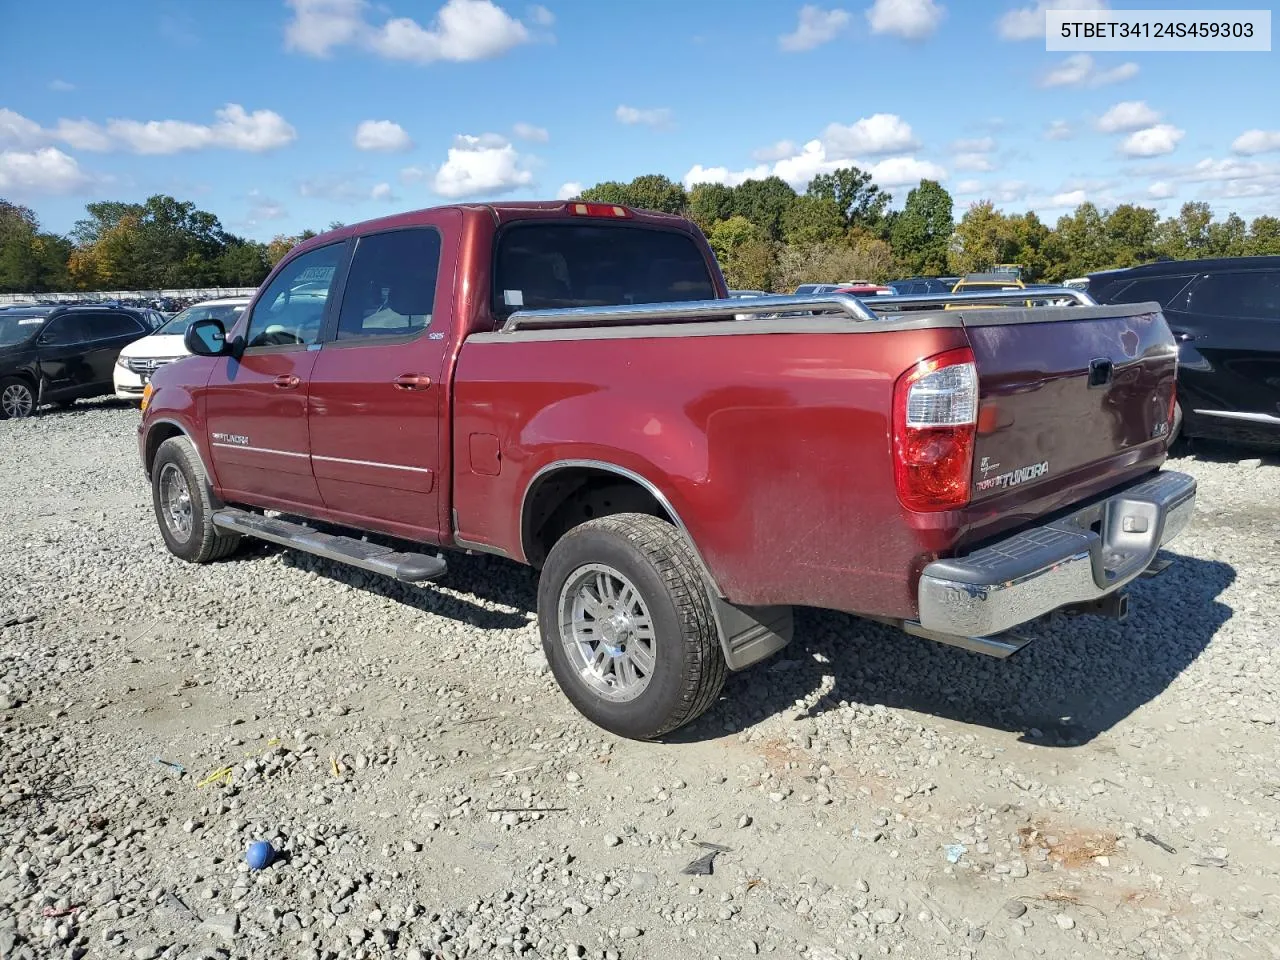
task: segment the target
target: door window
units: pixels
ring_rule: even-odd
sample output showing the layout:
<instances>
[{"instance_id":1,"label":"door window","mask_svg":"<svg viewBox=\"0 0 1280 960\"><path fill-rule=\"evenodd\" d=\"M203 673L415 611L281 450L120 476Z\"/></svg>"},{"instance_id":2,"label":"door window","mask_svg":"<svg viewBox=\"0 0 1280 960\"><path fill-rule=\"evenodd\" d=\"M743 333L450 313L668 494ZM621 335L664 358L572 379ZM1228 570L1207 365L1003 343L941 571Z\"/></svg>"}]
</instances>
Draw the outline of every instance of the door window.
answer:
<instances>
[{"instance_id":1,"label":"door window","mask_svg":"<svg viewBox=\"0 0 1280 960\"><path fill-rule=\"evenodd\" d=\"M1108 298L1109 302L1118 303L1137 303L1153 301L1159 303L1162 307L1167 307L1182 291L1190 281L1191 275L1155 277L1137 280L1124 287Z\"/></svg>"},{"instance_id":2,"label":"door window","mask_svg":"<svg viewBox=\"0 0 1280 960\"><path fill-rule=\"evenodd\" d=\"M287 263L257 300L250 319L246 337L246 348L313 344L319 341L326 305L334 284L337 268L342 259L345 243L338 242L306 252Z\"/></svg>"},{"instance_id":3,"label":"door window","mask_svg":"<svg viewBox=\"0 0 1280 960\"><path fill-rule=\"evenodd\" d=\"M43 343L62 346L80 343L86 341L85 325L81 316L73 314L66 314L52 320L41 334L40 339Z\"/></svg>"},{"instance_id":4,"label":"door window","mask_svg":"<svg viewBox=\"0 0 1280 960\"><path fill-rule=\"evenodd\" d=\"M100 313L87 316L87 331L90 338L94 340L112 339L138 335L145 332L140 322L128 314L116 313Z\"/></svg>"},{"instance_id":5,"label":"door window","mask_svg":"<svg viewBox=\"0 0 1280 960\"><path fill-rule=\"evenodd\" d=\"M1215 316L1260 318L1280 320L1280 270L1222 273L1208 276L1192 292L1192 306L1195 311Z\"/></svg>"},{"instance_id":6,"label":"door window","mask_svg":"<svg viewBox=\"0 0 1280 960\"><path fill-rule=\"evenodd\" d=\"M410 229L366 236L359 239L345 286L336 336L337 341L376 337L400 337L417 335L431 325L441 250L440 234L432 229Z\"/></svg>"}]
</instances>

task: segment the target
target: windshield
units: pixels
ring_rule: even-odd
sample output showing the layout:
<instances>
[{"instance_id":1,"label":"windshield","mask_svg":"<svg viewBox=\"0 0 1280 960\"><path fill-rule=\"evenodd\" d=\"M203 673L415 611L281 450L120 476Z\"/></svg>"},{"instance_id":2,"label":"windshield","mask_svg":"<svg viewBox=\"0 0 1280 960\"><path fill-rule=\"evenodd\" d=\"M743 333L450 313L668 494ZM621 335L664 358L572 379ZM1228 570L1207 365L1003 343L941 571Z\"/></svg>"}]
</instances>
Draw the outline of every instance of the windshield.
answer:
<instances>
[{"instance_id":1,"label":"windshield","mask_svg":"<svg viewBox=\"0 0 1280 960\"><path fill-rule=\"evenodd\" d=\"M196 304L179 313L154 332L158 335L184 335L190 324L198 320L216 319L222 322L225 328L229 329L245 308L246 304Z\"/></svg>"},{"instance_id":2,"label":"windshield","mask_svg":"<svg viewBox=\"0 0 1280 960\"><path fill-rule=\"evenodd\" d=\"M31 338L44 322L46 318L44 314L17 313L0 313L0 346L9 346L21 343Z\"/></svg>"},{"instance_id":3,"label":"windshield","mask_svg":"<svg viewBox=\"0 0 1280 960\"><path fill-rule=\"evenodd\" d=\"M716 295L709 266L691 237L680 232L642 227L565 222L537 222L512 225L501 234L497 248L494 296L494 312L503 316L520 309L568 308L715 299Z\"/></svg>"}]
</instances>

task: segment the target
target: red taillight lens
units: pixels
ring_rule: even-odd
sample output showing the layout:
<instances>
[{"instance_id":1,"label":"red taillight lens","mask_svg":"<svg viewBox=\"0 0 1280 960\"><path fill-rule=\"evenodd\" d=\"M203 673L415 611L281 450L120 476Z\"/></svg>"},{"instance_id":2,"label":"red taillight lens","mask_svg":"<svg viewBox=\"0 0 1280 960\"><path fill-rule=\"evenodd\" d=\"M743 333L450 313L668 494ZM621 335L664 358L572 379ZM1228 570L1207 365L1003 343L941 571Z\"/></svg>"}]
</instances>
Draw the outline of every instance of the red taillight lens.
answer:
<instances>
[{"instance_id":1,"label":"red taillight lens","mask_svg":"<svg viewBox=\"0 0 1280 960\"><path fill-rule=\"evenodd\" d=\"M923 360L897 380L894 393L893 435L895 480L900 503L913 511L937 511L961 507L969 503L978 406L978 385L973 353L966 347Z\"/></svg>"},{"instance_id":2,"label":"red taillight lens","mask_svg":"<svg viewBox=\"0 0 1280 960\"><path fill-rule=\"evenodd\" d=\"M575 215L582 216L620 218L629 218L632 214L626 207L609 204L575 202L568 205L569 212Z\"/></svg>"}]
</instances>

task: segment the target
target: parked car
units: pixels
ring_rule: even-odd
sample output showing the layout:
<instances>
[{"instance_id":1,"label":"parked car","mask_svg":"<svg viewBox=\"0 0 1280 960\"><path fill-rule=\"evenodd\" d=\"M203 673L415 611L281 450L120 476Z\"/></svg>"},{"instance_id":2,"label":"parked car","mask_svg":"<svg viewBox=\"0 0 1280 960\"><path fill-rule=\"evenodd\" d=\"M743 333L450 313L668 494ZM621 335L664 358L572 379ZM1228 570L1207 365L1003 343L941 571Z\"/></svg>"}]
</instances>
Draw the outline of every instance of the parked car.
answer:
<instances>
[{"instance_id":1,"label":"parked car","mask_svg":"<svg viewBox=\"0 0 1280 960\"><path fill-rule=\"evenodd\" d=\"M732 299L744 299L770 296L769 292L757 290L731 289L727 291L728 297Z\"/></svg>"},{"instance_id":2,"label":"parked car","mask_svg":"<svg viewBox=\"0 0 1280 960\"><path fill-rule=\"evenodd\" d=\"M854 281L843 283L831 283L803 284L797 287L793 294L796 296L811 296L835 292L843 287L854 285Z\"/></svg>"},{"instance_id":3,"label":"parked car","mask_svg":"<svg viewBox=\"0 0 1280 960\"><path fill-rule=\"evenodd\" d=\"M1280 256L1247 257L1158 262L1121 270L1102 271L1089 276L1088 292L1101 303L1128 304L1149 301L1160 305L1179 345L1177 422L1174 430L1190 437L1209 438L1255 446L1280 447Z\"/></svg>"},{"instance_id":4,"label":"parked car","mask_svg":"<svg viewBox=\"0 0 1280 960\"><path fill-rule=\"evenodd\" d=\"M189 355L183 341L186 330L193 321L201 319L218 319L229 327L249 303L249 298L227 298L203 302L189 307L162 324L149 335L132 343L121 351L113 370L114 393L121 399L140 401L144 387L157 368Z\"/></svg>"},{"instance_id":5,"label":"parked car","mask_svg":"<svg viewBox=\"0 0 1280 960\"><path fill-rule=\"evenodd\" d=\"M914 277L901 280L890 281L888 284L897 295L937 295L951 293L956 280L952 278L948 279L933 277Z\"/></svg>"},{"instance_id":6,"label":"parked car","mask_svg":"<svg viewBox=\"0 0 1280 960\"><path fill-rule=\"evenodd\" d=\"M888 286L866 283L861 283L848 286L839 287L833 292L844 293L860 297L883 296L892 296L896 292Z\"/></svg>"},{"instance_id":7,"label":"parked car","mask_svg":"<svg viewBox=\"0 0 1280 960\"><path fill-rule=\"evenodd\" d=\"M213 319L192 322L185 339L194 357L159 369L145 389L138 447L166 548L195 564L226 557L248 535L414 583L448 573L437 546L498 554L540 569L537 609L543 648L566 696L586 717L620 736L656 737L691 721L716 701L726 675L776 653L792 636L792 605L827 607L870 616L922 636L1003 658L1028 642L1015 629L1055 610L1123 615L1125 585L1151 567L1159 548L1188 524L1196 495L1193 477L1159 470L1165 460L1176 364L1174 341L1159 312L1096 306L958 313L875 314L863 300L798 299L813 315L768 319L777 298L730 299L710 248L694 224L671 215L584 202L510 202L440 207L343 227L294 246L231 327Z\"/></svg>"},{"instance_id":8,"label":"parked car","mask_svg":"<svg viewBox=\"0 0 1280 960\"><path fill-rule=\"evenodd\" d=\"M79 399L112 393L112 370L122 349L152 330L143 312L125 308L37 306L13 308L0 312L0 420L31 416L39 406L51 403L66 407Z\"/></svg>"}]
</instances>

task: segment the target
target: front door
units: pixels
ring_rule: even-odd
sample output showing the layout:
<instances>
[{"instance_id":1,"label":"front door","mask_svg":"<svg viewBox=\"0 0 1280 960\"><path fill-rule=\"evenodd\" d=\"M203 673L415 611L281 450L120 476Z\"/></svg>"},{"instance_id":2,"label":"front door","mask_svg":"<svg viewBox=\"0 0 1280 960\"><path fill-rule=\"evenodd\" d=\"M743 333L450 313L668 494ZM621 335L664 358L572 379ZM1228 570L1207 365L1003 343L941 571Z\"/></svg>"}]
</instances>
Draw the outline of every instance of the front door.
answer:
<instances>
[{"instance_id":1,"label":"front door","mask_svg":"<svg viewBox=\"0 0 1280 960\"><path fill-rule=\"evenodd\" d=\"M244 342L239 355L219 359L205 391L205 418L211 461L222 498L281 509L296 508L305 513L322 505L311 465L307 416L308 389L332 289L345 253L345 242L338 242L304 252L285 263L233 329L231 340Z\"/></svg>"},{"instance_id":2,"label":"front door","mask_svg":"<svg viewBox=\"0 0 1280 960\"><path fill-rule=\"evenodd\" d=\"M440 541L440 450L441 380L451 315L449 291L437 296L437 278L453 276L453 250L442 255L442 233L431 225L362 236L355 246L339 310L332 311L330 331L312 374L309 398L312 464L324 505L351 524L429 543ZM442 220L458 214L441 213Z\"/></svg>"},{"instance_id":3,"label":"front door","mask_svg":"<svg viewBox=\"0 0 1280 960\"><path fill-rule=\"evenodd\" d=\"M86 344L85 363L92 377L93 392L101 392L113 387L113 369L121 351L124 347L148 333L141 320L128 313L110 310L88 312L85 317L88 339Z\"/></svg>"},{"instance_id":4,"label":"front door","mask_svg":"<svg viewBox=\"0 0 1280 960\"><path fill-rule=\"evenodd\" d=\"M43 329L37 339L37 352L42 382L40 390L42 399L47 401L75 397L93 382L93 370L87 355L88 328L85 315L78 311L55 316Z\"/></svg>"}]
</instances>

